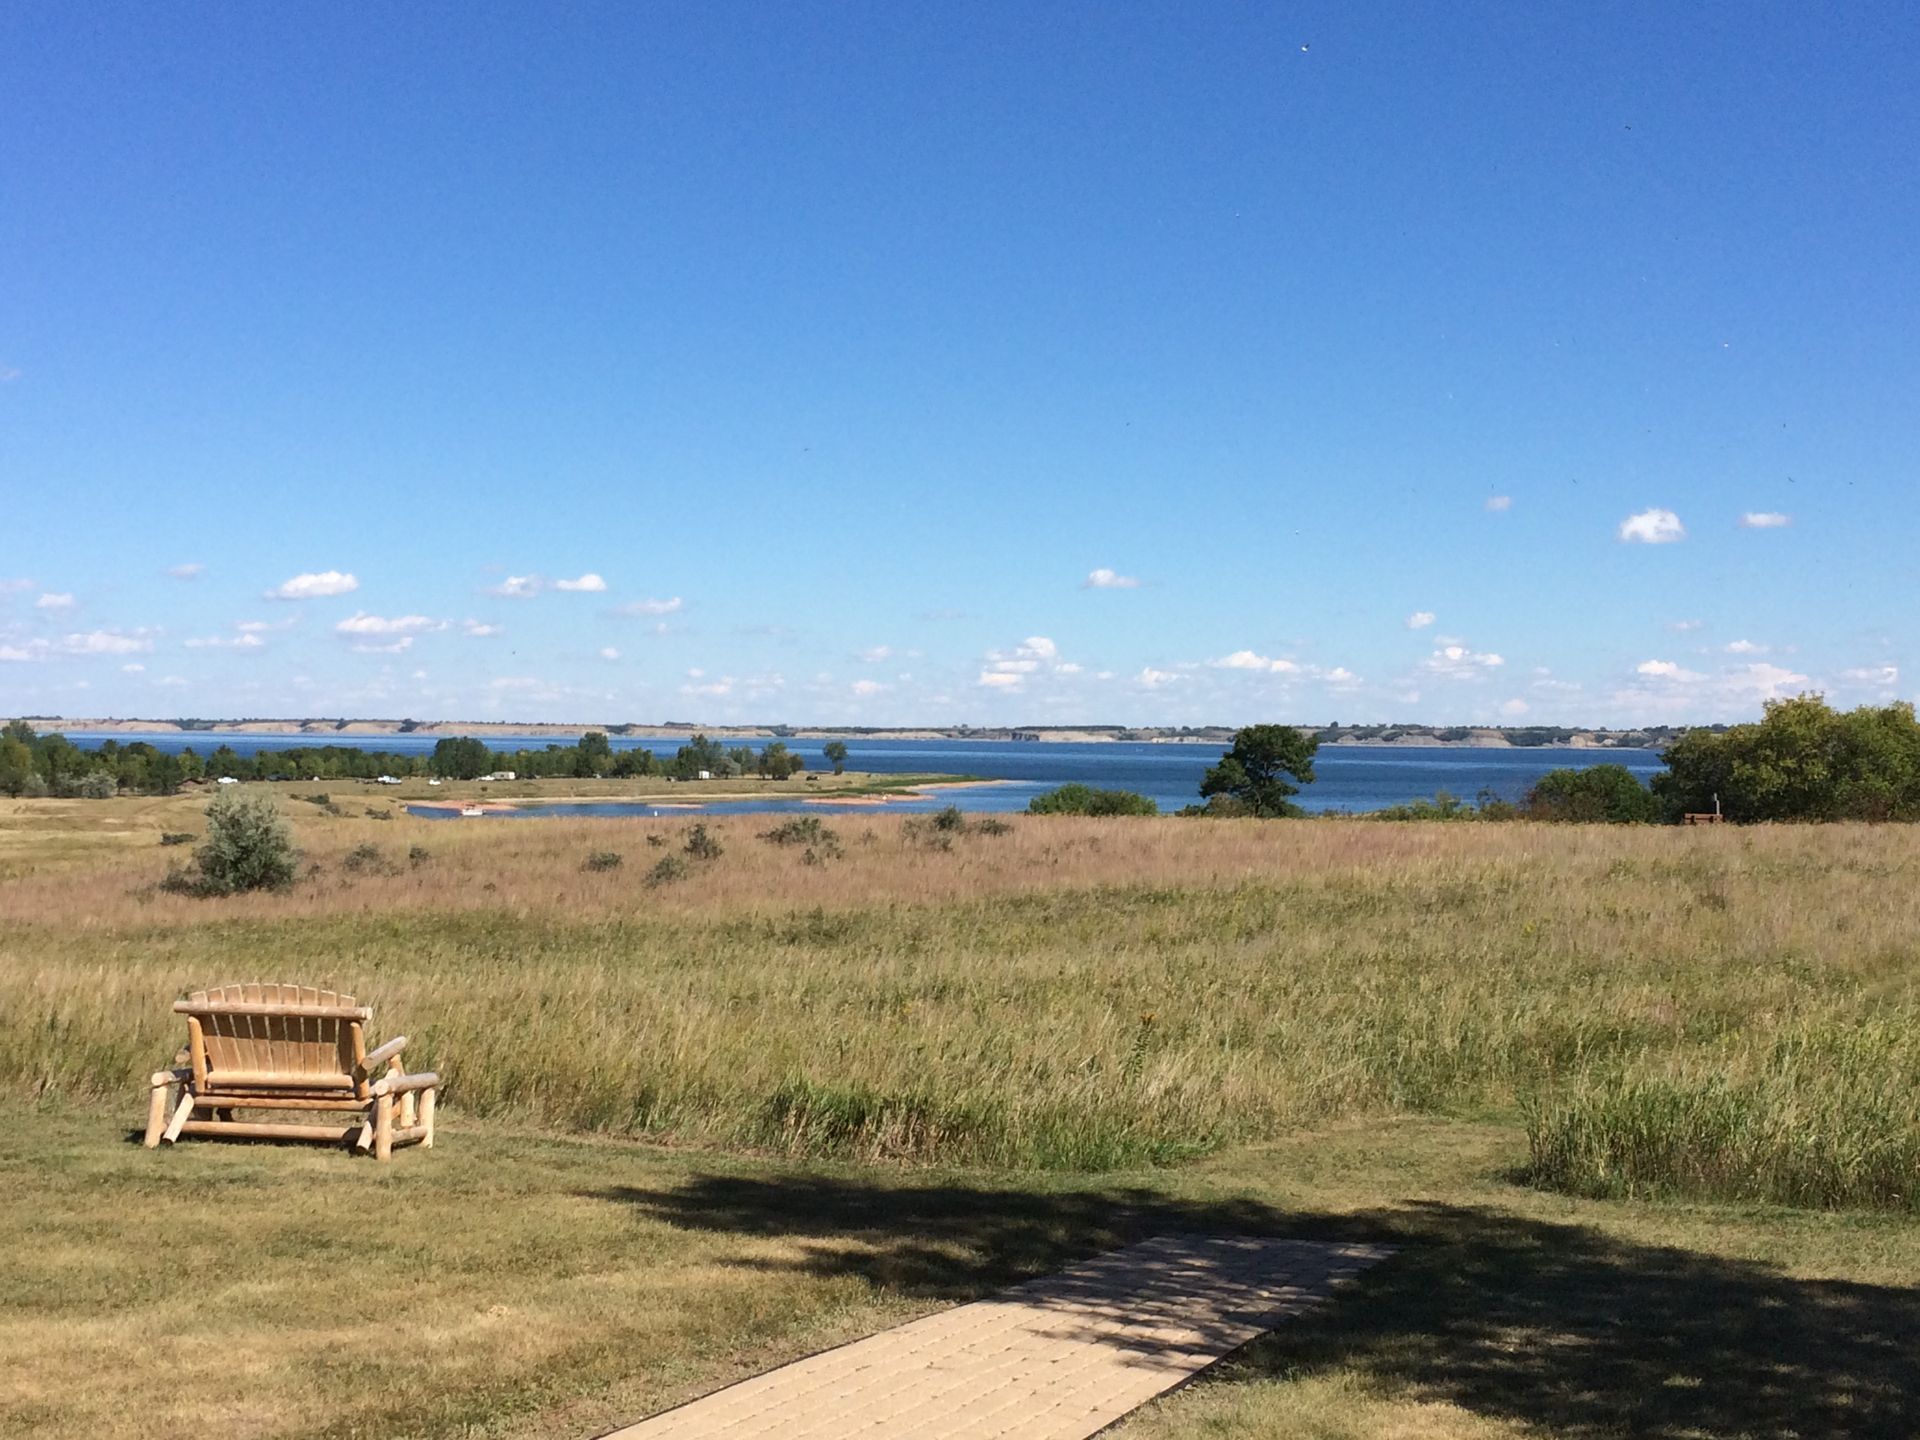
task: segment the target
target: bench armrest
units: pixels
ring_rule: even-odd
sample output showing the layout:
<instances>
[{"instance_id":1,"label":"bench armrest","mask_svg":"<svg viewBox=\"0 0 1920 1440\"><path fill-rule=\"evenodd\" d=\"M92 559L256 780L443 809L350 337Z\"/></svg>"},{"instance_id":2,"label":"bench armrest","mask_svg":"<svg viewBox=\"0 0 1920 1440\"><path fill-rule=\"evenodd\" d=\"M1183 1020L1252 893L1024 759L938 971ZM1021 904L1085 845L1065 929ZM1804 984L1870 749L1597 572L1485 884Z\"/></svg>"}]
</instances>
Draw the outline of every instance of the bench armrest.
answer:
<instances>
[{"instance_id":1,"label":"bench armrest","mask_svg":"<svg viewBox=\"0 0 1920 1440\"><path fill-rule=\"evenodd\" d=\"M393 1095L436 1088L440 1082L435 1072L422 1072L417 1074L390 1074L373 1083L372 1089L373 1095Z\"/></svg>"},{"instance_id":2,"label":"bench armrest","mask_svg":"<svg viewBox=\"0 0 1920 1440\"><path fill-rule=\"evenodd\" d=\"M403 1051L408 1042L408 1037L402 1035L391 1039L367 1054L365 1058L357 1068L364 1074L370 1075L382 1065L394 1059Z\"/></svg>"}]
</instances>

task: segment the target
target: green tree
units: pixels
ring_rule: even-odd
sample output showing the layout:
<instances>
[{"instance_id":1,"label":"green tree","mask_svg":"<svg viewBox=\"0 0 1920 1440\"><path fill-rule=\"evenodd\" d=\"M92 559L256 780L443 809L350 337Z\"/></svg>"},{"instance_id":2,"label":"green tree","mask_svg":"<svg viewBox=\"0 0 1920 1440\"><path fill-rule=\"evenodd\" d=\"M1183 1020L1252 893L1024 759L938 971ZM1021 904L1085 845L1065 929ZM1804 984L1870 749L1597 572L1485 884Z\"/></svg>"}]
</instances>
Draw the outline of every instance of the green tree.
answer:
<instances>
[{"instance_id":1,"label":"green tree","mask_svg":"<svg viewBox=\"0 0 1920 1440\"><path fill-rule=\"evenodd\" d=\"M1661 817L1661 801L1625 767L1614 763L1580 768L1562 768L1547 772L1531 787L1523 803L1523 811L1529 819L1562 822L1611 823L1649 823Z\"/></svg>"},{"instance_id":2,"label":"green tree","mask_svg":"<svg viewBox=\"0 0 1920 1440\"><path fill-rule=\"evenodd\" d=\"M492 771L492 755L485 743L479 739L468 737L447 737L438 740L428 762L431 773L438 776L462 780L473 780Z\"/></svg>"},{"instance_id":3,"label":"green tree","mask_svg":"<svg viewBox=\"0 0 1920 1440\"><path fill-rule=\"evenodd\" d=\"M1247 814L1260 817L1297 816L1303 812L1290 801L1301 785L1314 781L1313 758L1319 740L1289 726L1268 724L1246 727L1236 732L1230 749L1204 775L1199 792L1207 802L1207 814Z\"/></svg>"},{"instance_id":4,"label":"green tree","mask_svg":"<svg viewBox=\"0 0 1920 1440\"><path fill-rule=\"evenodd\" d=\"M844 741L832 740L823 745L823 757L832 765L834 775L840 775L844 773L849 751Z\"/></svg>"},{"instance_id":5,"label":"green tree","mask_svg":"<svg viewBox=\"0 0 1920 1440\"><path fill-rule=\"evenodd\" d=\"M581 778L598 778L613 770L613 756L608 736L604 732L590 731L582 735L577 747L577 759L575 765L575 776Z\"/></svg>"},{"instance_id":6,"label":"green tree","mask_svg":"<svg viewBox=\"0 0 1920 1440\"><path fill-rule=\"evenodd\" d=\"M5 734L0 740L0 791L12 796L19 796L27 789L29 781L36 777L33 755L29 745L21 740L14 731L14 726L9 725Z\"/></svg>"},{"instance_id":7,"label":"green tree","mask_svg":"<svg viewBox=\"0 0 1920 1440\"><path fill-rule=\"evenodd\" d=\"M774 741L764 748L756 760L755 764L761 776L775 780L785 780L804 768L804 761L781 741Z\"/></svg>"}]
</instances>

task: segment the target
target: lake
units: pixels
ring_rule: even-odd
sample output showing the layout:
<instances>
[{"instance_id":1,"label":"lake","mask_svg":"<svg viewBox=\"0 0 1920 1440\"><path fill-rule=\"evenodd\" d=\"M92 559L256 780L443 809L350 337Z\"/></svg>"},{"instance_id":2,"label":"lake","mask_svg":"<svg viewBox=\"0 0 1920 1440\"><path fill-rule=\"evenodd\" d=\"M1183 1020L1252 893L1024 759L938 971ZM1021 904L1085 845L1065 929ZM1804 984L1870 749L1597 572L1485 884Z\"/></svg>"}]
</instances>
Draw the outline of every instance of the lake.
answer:
<instances>
[{"instance_id":1,"label":"lake","mask_svg":"<svg viewBox=\"0 0 1920 1440\"><path fill-rule=\"evenodd\" d=\"M886 808L897 810L937 809L951 803L971 812L1022 811L1033 794L1069 782L1136 791L1171 810L1197 800L1201 775L1222 753L1218 746L1119 742L1078 744L950 739L910 740L850 737L848 769L876 773L957 773L1014 783L950 790L933 800L896 802ZM1325 746L1315 758L1317 782L1304 788L1297 801L1308 811L1368 811L1432 796L1441 789L1470 800L1483 790L1516 801L1539 776L1554 768L1617 763L1644 779L1663 769L1658 751L1639 749ZM440 736L406 735L328 739L312 736L187 733L110 734L67 732L76 745L91 746L110 738L125 744L140 739L173 753L190 746L203 756L224 743L238 753L333 744L414 755L430 753ZM543 814L633 815L659 808L643 804L555 804L540 807ZM679 738L613 737L614 750L644 748L668 757L683 743ZM704 808L713 813L801 809L799 801L718 802ZM493 736L488 741L495 750L543 749L554 737ZM786 740L813 770L829 768L821 752L822 740ZM816 813L855 808L808 804L803 808Z\"/></svg>"}]
</instances>

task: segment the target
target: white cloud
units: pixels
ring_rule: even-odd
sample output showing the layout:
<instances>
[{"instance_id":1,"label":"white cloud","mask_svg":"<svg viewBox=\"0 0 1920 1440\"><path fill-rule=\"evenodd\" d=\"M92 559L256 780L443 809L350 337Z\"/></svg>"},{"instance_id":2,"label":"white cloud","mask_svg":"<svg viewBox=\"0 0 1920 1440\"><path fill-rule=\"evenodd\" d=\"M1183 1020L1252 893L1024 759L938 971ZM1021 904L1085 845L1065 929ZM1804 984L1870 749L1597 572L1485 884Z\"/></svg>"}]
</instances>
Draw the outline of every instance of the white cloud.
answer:
<instances>
[{"instance_id":1,"label":"white cloud","mask_svg":"<svg viewBox=\"0 0 1920 1440\"><path fill-rule=\"evenodd\" d=\"M1141 582L1138 578L1121 574L1112 569L1103 567L1091 571L1082 584L1082 588L1095 589L1127 589L1138 588Z\"/></svg>"},{"instance_id":2,"label":"white cloud","mask_svg":"<svg viewBox=\"0 0 1920 1440\"><path fill-rule=\"evenodd\" d=\"M1510 718L1523 716L1528 713L1531 707L1525 700L1518 698L1512 698L1502 703L1499 709L1502 715Z\"/></svg>"},{"instance_id":3,"label":"white cloud","mask_svg":"<svg viewBox=\"0 0 1920 1440\"><path fill-rule=\"evenodd\" d=\"M1674 511L1658 508L1651 508L1633 515L1622 522L1618 530L1618 537L1621 541L1654 544L1674 543L1686 537L1684 526Z\"/></svg>"},{"instance_id":4,"label":"white cloud","mask_svg":"<svg viewBox=\"0 0 1920 1440\"><path fill-rule=\"evenodd\" d=\"M1704 622L1698 619L1686 619L1667 622L1666 628L1671 631L1684 633L1698 630L1702 628Z\"/></svg>"},{"instance_id":5,"label":"white cloud","mask_svg":"<svg viewBox=\"0 0 1920 1440\"><path fill-rule=\"evenodd\" d=\"M724 677L718 680L696 684L686 684L679 687L681 695L717 697L727 695L732 691L734 683L731 677Z\"/></svg>"},{"instance_id":6,"label":"white cloud","mask_svg":"<svg viewBox=\"0 0 1920 1440\"><path fill-rule=\"evenodd\" d=\"M1785 528L1792 524L1791 516L1778 512L1746 512L1741 517L1739 523L1742 528L1756 529Z\"/></svg>"},{"instance_id":7,"label":"white cloud","mask_svg":"<svg viewBox=\"0 0 1920 1440\"><path fill-rule=\"evenodd\" d=\"M446 628L446 622L417 614L388 618L357 611L354 615L337 623L334 631L343 636L376 636L380 637L410 635Z\"/></svg>"},{"instance_id":8,"label":"white cloud","mask_svg":"<svg viewBox=\"0 0 1920 1440\"><path fill-rule=\"evenodd\" d=\"M264 648L265 642L258 633L248 632L230 637L217 636L188 638L183 644L188 648L224 648L242 650L255 650Z\"/></svg>"},{"instance_id":9,"label":"white cloud","mask_svg":"<svg viewBox=\"0 0 1920 1440\"><path fill-rule=\"evenodd\" d=\"M1731 654L1762 654L1767 653L1768 647L1745 639L1737 639L1727 644L1724 648L1725 652Z\"/></svg>"},{"instance_id":10,"label":"white cloud","mask_svg":"<svg viewBox=\"0 0 1920 1440\"><path fill-rule=\"evenodd\" d=\"M1351 686L1359 683L1360 677L1350 670L1343 666L1337 666L1325 672L1323 678L1330 684L1342 686Z\"/></svg>"},{"instance_id":11,"label":"white cloud","mask_svg":"<svg viewBox=\"0 0 1920 1440\"><path fill-rule=\"evenodd\" d=\"M196 579L204 572L206 567L201 562L189 562L168 567L165 572L166 575L177 580L188 581Z\"/></svg>"},{"instance_id":12,"label":"white cloud","mask_svg":"<svg viewBox=\"0 0 1920 1440\"><path fill-rule=\"evenodd\" d=\"M358 589L359 583L354 574L335 571L326 571L296 575L265 594L265 598L280 600L301 600L330 597L349 593Z\"/></svg>"},{"instance_id":13,"label":"white cloud","mask_svg":"<svg viewBox=\"0 0 1920 1440\"><path fill-rule=\"evenodd\" d=\"M1895 664L1847 669L1842 672L1842 678L1853 683L1883 686L1892 686L1898 683L1900 675L1899 669Z\"/></svg>"},{"instance_id":14,"label":"white cloud","mask_svg":"<svg viewBox=\"0 0 1920 1440\"><path fill-rule=\"evenodd\" d=\"M1253 671L1282 674L1298 673L1301 669L1297 662L1283 658L1269 658L1248 650L1241 650L1207 663L1214 668Z\"/></svg>"},{"instance_id":15,"label":"white cloud","mask_svg":"<svg viewBox=\"0 0 1920 1440\"><path fill-rule=\"evenodd\" d=\"M1696 682L1704 678L1701 674L1686 669L1676 662L1668 660L1650 659L1636 665L1636 672L1642 676L1670 680L1682 683Z\"/></svg>"},{"instance_id":16,"label":"white cloud","mask_svg":"<svg viewBox=\"0 0 1920 1440\"><path fill-rule=\"evenodd\" d=\"M1502 495L1495 495L1488 498L1485 502L1485 509L1490 512L1505 512L1511 508L1512 500L1510 496Z\"/></svg>"},{"instance_id":17,"label":"white cloud","mask_svg":"<svg viewBox=\"0 0 1920 1440\"><path fill-rule=\"evenodd\" d=\"M1035 673L1040 667L1040 661L1033 659L1007 659L992 662L991 668L1002 673L1022 675Z\"/></svg>"},{"instance_id":18,"label":"white cloud","mask_svg":"<svg viewBox=\"0 0 1920 1440\"><path fill-rule=\"evenodd\" d=\"M35 608L45 610L61 610L74 608L78 602L72 593L62 592L45 592L40 595L35 603Z\"/></svg>"},{"instance_id":19,"label":"white cloud","mask_svg":"<svg viewBox=\"0 0 1920 1440\"><path fill-rule=\"evenodd\" d=\"M600 648L598 653L601 659L610 662L620 660L620 651L614 647L609 646Z\"/></svg>"},{"instance_id":20,"label":"white cloud","mask_svg":"<svg viewBox=\"0 0 1920 1440\"><path fill-rule=\"evenodd\" d=\"M632 616L654 616L678 613L683 607L683 600L677 596L663 599L651 598L634 601L615 607L615 613Z\"/></svg>"},{"instance_id":21,"label":"white cloud","mask_svg":"<svg viewBox=\"0 0 1920 1440\"><path fill-rule=\"evenodd\" d=\"M89 632L70 634L64 637L60 648L67 653L75 655L104 655L149 652L154 648L149 631L141 630L130 632L111 630L97 630Z\"/></svg>"},{"instance_id":22,"label":"white cloud","mask_svg":"<svg viewBox=\"0 0 1920 1440\"><path fill-rule=\"evenodd\" d=\"M889 688L886 684L870 679L860 679L852 683L851 688L853 694L860 697L870 697L885 691Z\"/></svg>"},{"instance_id":23,"label":"white cloud","mask_svg":"<svg viewBox=\"0 0 1920 1440\"><path fill-rule=\"evenodd\" d=\"M176 688L183 688L189 685L189 681L180 675L167 675L156 681L157 685Z\"/></svg>"},{"instance_id":24,"label":"white cloud","mask_svg":"<svg viewBox=\"0 0 1920 1440\"><path fill-rule=\"evenodd\" d=\"M561 579L554 582L554 588L564 592L579 592L598 593L606 591L608 585L598 573L587 572L575 579Z\"/></svg>"},{"instance_id":25,"label":"white cloud","mask_svg":"<svg viewBox=\"0 0 1920 1440\"><path fill-rule=\"evenodd\" d=\"M1729 673L1724 683L1727 689L1736 695L1761 700L1784 698L1799 691L1809 683L1809 676L1769 663L1755 663L1737 669Z\"/></svg>"},{"instance_id":26,"label":"white cloud","mask_svg":"<svg viewBox=\"0 0 1920 1440\"><path fill-rule=\"evenodd\" d=\"M1477 678L1486 670L1500 667L1505 664L1504 657L1493 652L1473 652L1463 644L1455 643L1438 649L1420 664L1428 672L1450 679L1464 679Z\"/></svg>"},{"instance_id":27,"label":"white cloud","mask_svg":"<svg viewBox=\"0 0 1920 1440\"><path fill-rule=\"evenodd\" d=\"M1075 676L1083 673L1084 667L1076 662L1063 662L1056 666L1055 673L1064 676Z\"/></svg>"},{"instance_id":28,"label":"white cloud","mask_svg":"<svg viewBox=\"0 0 1920 1440\"><path fill-rule=\"evenodd\" d=\"M1052 660L1058 657L1058 648L1051 639L1039 636L1027 637L1019 648L1019 654L1043 660Z\"/></svg>"},{"instance_id":29,"label":"white cloud","mask_svg":"<svg viewBox=\"0 0 1920 1440\"><path fill-rule=\"evenodd\" d=\"M1186 678L1179 673L1159 670L1149 666L1144 668L1134 677L1137 683L1149 689L1157 689Z\"/></svg>"},{"instance_id":30,"label":"white cloud","mask_svg":"<svg viewBox=\"0 0 1920 1440\"><path fill-rule=\"evenodd\" d=\"M146 667L143 663L133 662L124 664L120 667L123 673L134 674L144 673Z\"/></svg>"},{"instance_id":31,"label":"white cloud","mask_svg":"<svg viewBox=\"0 0 1920 1440\"><path fill-rule=\"evenodd\" d=\"M864 663L875 664L884 662L892 657L896 653L891 646L882 644L866 648L859 652L858 658Z\"/></svg>"},{"instance_id":32,"label":"white cloud","mask_svg":"<svg viewBox=\"0 0 1920 1440\"><path fill-rule=\"evenodd\" d=\"M1023 677L1019 674L997 671L981 671L977 682L980 686L988 688L1010 689L1017 688L1022 684Z\"/></svg>"},{"instance_id":33,"label":"white cloud","mask_svg":"<svg viewBox=\"0 0 1920 1440\"><path fill-rule=\"evenodd\" d=\"M0 644L0 662L22 663L45 659L47 648L44 641L36 641L24 646Z\"/></svg>"},{"instance_id":34,"label":"white cloud","mask_svg":"<svg viewBox=\"0 0 1920 1440\"><path fill-rule=\"evenodd\" d=\"M1416 630L1428 627L1434 624L1437 618L1434 612L1426 611L1416 611L1408 616L1405 622L1406 628Z\"/></svg>"},{"instance_id":35,"label":"white cloud","mask_svg":"<svg viewBox=\"0 0 1920 1440\"><path fill-rule=\"evenodd\" d=\"M487 593L500 597L520 599L531 598L539 593L543 582L536 576L509 576L501 582L487 588Z\"/></svg>"},{"instance_id":36,"label":"white cloud","mask_svg":"<svg viewBox=\"0 0 1920 1440\"><path fill-rule=\"evenodd\" d=\"M404 653L411 648L414 642L414 635L402 635L386 643L381 643L377 640L362 640L350 644L349 648L356 653L369 654L399 654Z\"/></svg>"},{"instance_id":37,"label":"white cloud","mask_svg":"<svg viewBox=\"0 0 1920 1440\"><path fill-rule=\"evenodd\" d=\"M463 631L467 636L477 638L489 638L498 636L504 633L504 627L497 624L483 622L470 618L463 623Z\"/></svg>"}]
</instances>

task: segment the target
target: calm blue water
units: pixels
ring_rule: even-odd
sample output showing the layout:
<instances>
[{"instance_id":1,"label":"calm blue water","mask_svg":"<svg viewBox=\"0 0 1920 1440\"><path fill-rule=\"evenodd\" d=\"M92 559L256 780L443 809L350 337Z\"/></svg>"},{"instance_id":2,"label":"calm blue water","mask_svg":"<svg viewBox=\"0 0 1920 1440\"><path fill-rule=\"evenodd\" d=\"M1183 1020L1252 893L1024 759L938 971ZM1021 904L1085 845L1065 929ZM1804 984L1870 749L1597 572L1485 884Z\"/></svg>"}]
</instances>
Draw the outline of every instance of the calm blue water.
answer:
<instances>
[{"instance_id":1,"label":"calm blue water","mask_svg":"<svg viewBox=\"0 0 1920 1440\"><path fill-rule=\"evenodd\" d=\"M942 792L937 800L896 803L890 810L936 809L953 803L968 811L1019 811L1038 792L1071 781L1147 794L1168 811L1197 800L1201 775L1222 753L1217 746L1137 743L1060 744L1040 742L856 739L849 739L849 769L878 773L957 773L1016 782ZM1431 796L1442 789L1471 800L1483 789L1514 800L1548 769L1619 763L1645 778L1663 769L1658 753L1650 750L1534 749L1327 746L1316 756L1317 783L1304 788L1297 802L1310 811L1367 811ZM406 754L430 753L439 736L344 737L336 742L308 736L208 734L110 735L69 732L76 745L143 739L163 750L177 751L190 745L204 756L223 742L239 754L333 743ZM552 804L537 812L549 815L632 815L658 808L644 805ZM720 802L703 808L713 812L798 810L799 801ZM683 743L677 739L615 737L615 750L641 748L669 756ZM552 738L497 736L489 740L495 750L543 749ZM815 769L827 769L819 740L787 740L787 744ZM814 812L862 808L807 805Z\"/></svg>"}]
</instances>

